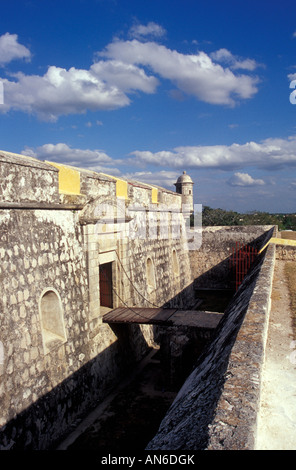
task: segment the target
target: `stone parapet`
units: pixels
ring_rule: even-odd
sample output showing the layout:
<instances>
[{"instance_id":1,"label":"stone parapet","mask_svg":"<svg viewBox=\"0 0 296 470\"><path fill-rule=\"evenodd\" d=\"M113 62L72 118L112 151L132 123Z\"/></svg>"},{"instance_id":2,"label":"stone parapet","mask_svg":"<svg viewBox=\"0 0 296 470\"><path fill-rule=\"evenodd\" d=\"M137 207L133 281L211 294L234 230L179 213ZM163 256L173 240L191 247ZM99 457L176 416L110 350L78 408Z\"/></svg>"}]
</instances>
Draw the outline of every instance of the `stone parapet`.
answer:
<instances>
[{"instance_id":1,"label":"stone parapet","mask_svg":"<svg viewBox=\"0 0 296 470\"><path fill-rule=\"evenodd\" d=\"M146 450L219 450L217 449L230 450L254 449L256 438L256 425L260 402L260 386L270 306L270 299L275 258L275 247L271 245L260 255L233 298L216 330L214 337L205 349L194 370L185 382L160 426L159 431L149 444Z\"/></svg>"},{"instance_id":2,"label":"stone parapet","mask_svg":"<svg viewBox=\"0 0 296 470\"><path fill-rule=\"evenodd\" d=\"M59 203L59 195L58 170L50 165L33 158L1 151L0 152L0 188L1 202L22 202L55 203Z\"/></svg>"}]
</instances>

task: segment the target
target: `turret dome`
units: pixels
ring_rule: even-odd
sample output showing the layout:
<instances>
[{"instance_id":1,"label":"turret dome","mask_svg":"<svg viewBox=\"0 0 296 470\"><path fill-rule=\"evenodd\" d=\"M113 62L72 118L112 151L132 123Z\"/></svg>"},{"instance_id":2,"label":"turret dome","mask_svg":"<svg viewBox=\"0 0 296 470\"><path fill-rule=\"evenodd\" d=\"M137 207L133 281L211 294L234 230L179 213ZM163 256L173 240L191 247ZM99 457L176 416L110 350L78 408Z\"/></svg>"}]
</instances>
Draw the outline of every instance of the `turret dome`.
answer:
<instances>
[{"instance_id":1,"label":"turret dome","mask_svg":"<svg viewBox=\"0 0 296 470\"><path fill-rule=\"evenodd\" d=\"M191 178L186 172L187 171L183 171L183 173L177 180L176 184L190 183L194 183L193 182Z\"/></svg>"}]
</instances>

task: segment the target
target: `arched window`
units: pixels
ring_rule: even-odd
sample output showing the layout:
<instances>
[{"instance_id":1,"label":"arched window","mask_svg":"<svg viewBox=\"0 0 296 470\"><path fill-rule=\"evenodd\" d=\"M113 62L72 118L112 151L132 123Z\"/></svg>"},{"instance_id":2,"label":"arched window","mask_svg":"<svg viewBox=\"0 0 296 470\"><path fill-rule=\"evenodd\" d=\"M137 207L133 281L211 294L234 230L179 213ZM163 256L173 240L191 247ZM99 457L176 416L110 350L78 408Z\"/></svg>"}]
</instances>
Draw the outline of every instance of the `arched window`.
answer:
<instances>
[{"instance_id":1,"label":"arched window","mask_svg":"<svg viewBox=\"0 0 296 470\"><path fill-rule=\"evenodd\" d=\"M66 340L66 335L65 331L63 313L61 301L59 295L55 289L47 289L41 296L39 307L40 311L41 318L42 334L45 354L49 353L53 349L67 341Z\"/></svg>"},{"instance_id":2,"label":"arched window","mask_svg":"<svg viewBox=\"0 0 296 470\"><path fill-rule=\"evenodd\" d=\"M151 291L155 290L156 285L155 280L154 266L152 261L150 257L148 257L146 263L146 273L148 288L148 292L153 292Z\"/></svg>"}]
</instances>

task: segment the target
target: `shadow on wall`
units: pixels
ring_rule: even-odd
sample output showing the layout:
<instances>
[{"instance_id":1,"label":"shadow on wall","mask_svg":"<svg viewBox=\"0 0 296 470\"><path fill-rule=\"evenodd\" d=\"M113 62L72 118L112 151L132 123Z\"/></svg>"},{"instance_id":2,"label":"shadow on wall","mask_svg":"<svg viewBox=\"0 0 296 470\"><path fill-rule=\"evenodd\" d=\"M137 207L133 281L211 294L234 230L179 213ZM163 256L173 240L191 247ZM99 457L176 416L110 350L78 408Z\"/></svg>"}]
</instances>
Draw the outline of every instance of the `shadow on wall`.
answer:
<instances>
[{"instance_id":1,"label":"shadow on wall","mask_svg":"<svg viewBox=\"0 0 296 470\"><path fill-rule=\"evenodd\" d=\"M117 325L112 328L118 340L98 355L33 404L10 421L0 429L0 449L23 450L38 450L54 448L59 440L72 430L78 419L84 416L103 400L111 389L130 371L139 359L139 342L148 353L149 347L140 327L136 325ZM200 444L198 448L203 448L207 439L207 426L213 413L223 385L223 374L226 369L229 355L247 307L251 293L263 259L263 255L258 258L244 287L244 296L239 289L228 308L227 313L219 325L217 333L199 362L213 361L216 365L215 370L208 371L208 377L203 375L198 381L199 385L204 384L205 389L193 391L188 389L188 397L199 394L211 406L203 408L200 421L194 421L191 426L197 426ZM192 284L165 304L166 307L189 308L186 300L188 293L191 300ZM180 400L186 402L187 388L186 381L173 407L180 405ZM255 241L259 246L265 244L269 235L265 234ZM37 378L47 382L46 372L43 376ZM154 327L155 338L159 332L158 328ZM176 443L175 449L185 448ZM230 331L225 327L232 321ZM199 375L198 367L192 374ZM188 406L196 407L196 401ZM215 274L212 268L211 275ZM216 273L220 273L219 268ZM189 351L191 346L189 341Z\"/></svg>"},{"instance_id":2,"label":"shadow on wall","mask_svg":"<svg viewBox=\"0 0 296 470\"><path fill-rule=\"evenodd\" d=\"M232 253L219 263L196 278L194 282L195 289L211 288L212 289L235 289L235 269L231 263ZM245 247L250 247L259 251L268 241L273 235L274 228L272 228L249 243L245 243ZM235 248L235 242L233 242L233 248Z\"/></svg>"},{"instance_id":3,"label":"shadow on wall","mask_svg":"<svg viewBox=\"0 0 296 470\"><path fill-rule=\"evenodd\" d=\"M216 330L212 339L205 348L198 360L194 370L184 383L171 407L161 424L157 434L147 446L145 450L203 450L207 448L210 436L210 426L213 421L218 403L222 394L231 352L248 308L251 297L266 254L266 249L262 254L258 255L250 270L228 306ZM272 231L259 238L261 246L272 236Z\"/></svg>"},{"instance_id":4,"label":"shadow on wall","mask_svg":"<svg viewBox=\"0 0 296 470\"><path fill-rule=\"evenodd\" d=\"M209 437L209 426L212 422L215 415L215 411L223 390L223 386L229 361L229 357L245 315L265 254L259 255L250 272L246 277L242 285L235 294L215 332L213 339L206 347L198 360L194 370L184 383L170 409L161 424L158 433L147 446L146 450L203 450L207 448Z\"/></svg>"},{"instance_id":5,"label":"shadow on wall","mask_svg":"<svg viewBox=\"0 0 296 470\"><path fill-rule=\"evenodd\" d=\"M19 450L43 450L50 449L66 434L71 431L81 418L98 404L125 374L129 373L137 360L134 345L136 337L138 349L139 341L143 343L142 348L149 348L145 339L138 325L117 325L116 330L117 341L111 345L93 359L85 364L78 370L49 392L40 398L28 408L19 414L0 429L0 449ZM38 381L47 381L45 372L42 377L38 377Z\"/></svg>"},{"instance_id":6,"label":"shadow on wall","mask_svg":"<svg viewBox=\"0 0 296 470\"><path fill-rule=\"evenodd\" d=\"M115 342L46 394L3 426L0 430L0 450L6 449L15 450L44 450L56 448L58 442L71 432L82 418L101 402L115 386L130 373L142 357L148 353L151 348L138 324L117 324L110 327L117 338ZM192 284L167 303L166 306L171 303L178 308L186 307L186 298L192 291ZM155 342L160 341L158 326L149 327ZM46 383L50 382L45 371L41 376L36 377L36 381Z\"/></svg>"}]
</instances>

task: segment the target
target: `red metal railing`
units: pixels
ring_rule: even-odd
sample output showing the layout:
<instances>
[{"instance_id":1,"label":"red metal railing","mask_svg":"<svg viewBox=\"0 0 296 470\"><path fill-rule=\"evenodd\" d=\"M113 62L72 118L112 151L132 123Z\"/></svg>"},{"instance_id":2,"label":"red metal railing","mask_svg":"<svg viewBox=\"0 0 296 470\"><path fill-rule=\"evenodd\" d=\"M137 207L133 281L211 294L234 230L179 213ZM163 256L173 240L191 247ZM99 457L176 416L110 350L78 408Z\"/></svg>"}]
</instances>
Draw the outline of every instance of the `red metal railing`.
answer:
<instances>
[{"instance_id":1,"label":"red metal railing","mask_svg":"<svg viewBox=\"0 0 296 470\"><path fill-rule=\"evenodd\" d=\"M236 242L236 246L232 248L232 254L229 260L230 262L230 268L234 269L235 279L235 286L236 290L238 289L258 253L257 249L250 246L241 244L240 242Z\"/></svg>"}]
</instances>

